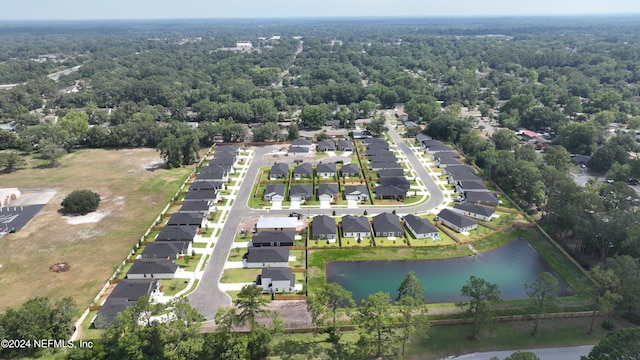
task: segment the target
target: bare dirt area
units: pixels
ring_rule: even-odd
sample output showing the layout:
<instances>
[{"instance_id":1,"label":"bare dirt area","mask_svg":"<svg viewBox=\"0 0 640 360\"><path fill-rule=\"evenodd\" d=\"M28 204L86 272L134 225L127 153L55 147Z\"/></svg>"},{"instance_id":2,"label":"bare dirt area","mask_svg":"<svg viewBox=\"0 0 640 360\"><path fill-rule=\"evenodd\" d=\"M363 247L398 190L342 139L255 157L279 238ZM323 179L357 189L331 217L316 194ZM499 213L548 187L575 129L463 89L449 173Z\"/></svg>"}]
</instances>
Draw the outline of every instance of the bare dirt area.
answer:
<instances>
[{"instance_id":1,"label":"bare dirt area","mask_svg":"<svg viewBox=\"0 0 640 360\"><path fill-rule=\"evenodd\" d=\"M7 234L0 241L0 289L0 311L19 305L28 299L37 296L45 296L55 300L68 296L74 298L80 307L87 306L96 295L106 281L173 196L193 168L167 170L155 165L163 161L156 150L148 149L105 150L94 149L77 151L63 157L56 169L38 166L41 162L37 159L29 159L28 168L0 176L0 187L17 187L30 190L23 192L23 201L47 201L41 211L23 228L14 234ZM61 202L71 191L80 189L87 189L100 194L102 200L97 211L84 216L66 217L59 212ZM50 265L63 262L69 263L69 271L56 273L49 271Z\"/></svg>"},{"instance_id":2,"label":"bare dirt area","mask_svg":"<svg viewBox=\"0 0 640 360\"><path fill-rule=\"evenodd\" d=\"M303 300L279 300L277 301L271 301L265 309L267 314L263 315L259 315L255 318L258 323L268 327L271 327L273 320L277 313L282 321L285 329L306 329L313 328L312 320L309 312L307 309L307 302ZM203 324L202 332L213 332L216 328L216 324L212 321ZM248 331L250 327L246 326L237 328L237 330L244 330Z\"/></svg>"}]
</instances>

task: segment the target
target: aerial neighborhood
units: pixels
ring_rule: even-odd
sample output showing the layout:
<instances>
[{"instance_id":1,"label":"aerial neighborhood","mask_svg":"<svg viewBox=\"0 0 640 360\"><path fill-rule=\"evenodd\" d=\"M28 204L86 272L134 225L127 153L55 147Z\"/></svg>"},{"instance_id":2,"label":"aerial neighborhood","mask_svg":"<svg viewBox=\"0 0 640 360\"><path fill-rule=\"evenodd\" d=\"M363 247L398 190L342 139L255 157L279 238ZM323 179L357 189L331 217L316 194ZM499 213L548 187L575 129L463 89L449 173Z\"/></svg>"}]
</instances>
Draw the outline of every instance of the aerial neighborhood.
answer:
<instances>
[{"instance_id":1,"label":"aerial neighborhood","mask_svg":"<svg viewBox=\"0 0 640 360\"><path fill-rule=\"evenodd\" d=\"M0 288L0 359L442 359L474 353L480 358L541 359L551 347L557 359L637 359L640 336L640 26L637 16L574 18L427 19L419 18L197 20L4 23L0 14Z\"/></svg>"}]
</instances>

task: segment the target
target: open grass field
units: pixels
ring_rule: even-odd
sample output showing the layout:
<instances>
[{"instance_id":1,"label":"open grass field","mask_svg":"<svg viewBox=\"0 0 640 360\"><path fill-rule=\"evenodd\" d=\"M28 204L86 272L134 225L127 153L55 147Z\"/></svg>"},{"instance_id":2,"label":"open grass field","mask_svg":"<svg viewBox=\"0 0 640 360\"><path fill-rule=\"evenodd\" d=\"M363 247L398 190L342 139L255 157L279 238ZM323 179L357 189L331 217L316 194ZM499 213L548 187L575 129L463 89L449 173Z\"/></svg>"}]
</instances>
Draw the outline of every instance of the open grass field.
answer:
<instances>
[{"instance_id":1,"label":"open grass field","mask_svg":"<svg viewBox=\"0 0 640 360\"><path fill-rule=\"evenodd\" d=\"M166 205L191 171L192 167L169 170L156 167L162 162L158 152L153 149L95 150L79 150L64 156L57 168L47 168L40 166L41 160L30 159L27 168L0 176L0 187L39 188L53 188L58 192L31 222L18 233L5 235L0 241L0 289L0 311L19 305L28 299L37 296L45 296L56 300L68 296L74 298L80 308L88 305L110 276ZM102 200L98 212L103 216L98 222L82 222L72 226L59 212L61 202L72 190L88 189L101 195ZM49 265L62 261L70 263L70 271L62 273L49 272Z\"/></svg>"}]
</instances>

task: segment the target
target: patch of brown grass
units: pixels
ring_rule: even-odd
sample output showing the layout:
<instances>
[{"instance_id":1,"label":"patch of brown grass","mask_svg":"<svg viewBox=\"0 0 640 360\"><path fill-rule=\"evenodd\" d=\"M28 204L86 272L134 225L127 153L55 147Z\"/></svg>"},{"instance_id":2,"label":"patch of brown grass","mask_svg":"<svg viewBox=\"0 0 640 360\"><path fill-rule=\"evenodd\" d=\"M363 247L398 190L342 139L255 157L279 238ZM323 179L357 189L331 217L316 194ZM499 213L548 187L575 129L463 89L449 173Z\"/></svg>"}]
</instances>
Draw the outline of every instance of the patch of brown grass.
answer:
<instances>
[{"instance_id":1,"label":"patch of brown grass","mask_svg":"<svg viewBox=\"0 0 640 360\"><path fill-rule=\"evenodd\" d=\"M0 187L39 188L53 188L58 192L32 221L17 233L7 235L0 240L0 288L0 311L17 306L30 298L41 296L57 299L68 296L73 297L81 308L88 305L110 276L170 200L193 167L168 170L164 169L146 170L145 166L162 161L154 149L103 150L94 149L77 151L62 158L57 168L32 167L0 176ZM98 222L70 225L58 211L63 198L72 191L80 189L88 189L101 195L102 199L98 211L109 214ZM69 262L70 270L63 273L51 273L48 267L57 262ZM28 163L36 165L40 161L31 159Z\"/></svg>"}]
</instances>

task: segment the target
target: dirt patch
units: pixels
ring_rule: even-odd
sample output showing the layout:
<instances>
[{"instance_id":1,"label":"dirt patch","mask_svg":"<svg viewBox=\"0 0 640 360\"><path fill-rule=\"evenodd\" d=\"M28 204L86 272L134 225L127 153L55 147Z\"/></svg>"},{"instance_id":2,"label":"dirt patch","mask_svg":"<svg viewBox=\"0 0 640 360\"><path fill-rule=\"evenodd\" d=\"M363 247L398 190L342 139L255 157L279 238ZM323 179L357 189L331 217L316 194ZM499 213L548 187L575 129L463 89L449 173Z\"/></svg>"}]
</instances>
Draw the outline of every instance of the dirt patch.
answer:
<instances>
[{"instance_id":1,"label":"dirt patch","mask_svg":"<svg viewBox=\"0 0 640 360\"><path fill-rule=\"evenodd\" d=\"M49 270L52 272L65 272L69 270L70 268L69 264L65 262L61 262L63 263L57 263L50 266Z\"/></svg>"},{"instance_id":2,"label":"dirt patch","mask_svg":"<svg viewBox=\"0 0 640 360\"><path fill-rule=\"evenodd\" d=\"M85 215L67 216L63 216L68 224L73 225L85 224L90 223L94 223L98 222L111 213L109 212L101 212L97 211Z\"/></svg>"}]
</instances>

